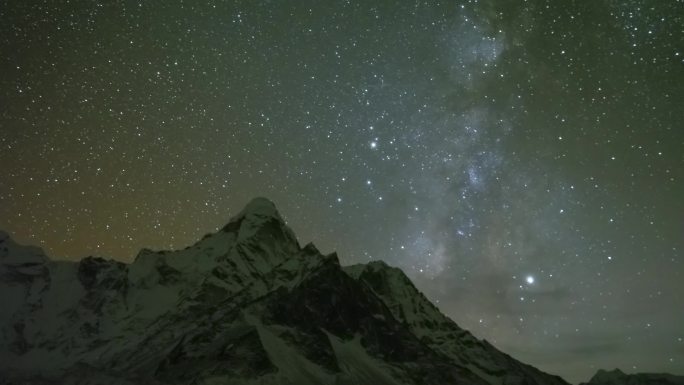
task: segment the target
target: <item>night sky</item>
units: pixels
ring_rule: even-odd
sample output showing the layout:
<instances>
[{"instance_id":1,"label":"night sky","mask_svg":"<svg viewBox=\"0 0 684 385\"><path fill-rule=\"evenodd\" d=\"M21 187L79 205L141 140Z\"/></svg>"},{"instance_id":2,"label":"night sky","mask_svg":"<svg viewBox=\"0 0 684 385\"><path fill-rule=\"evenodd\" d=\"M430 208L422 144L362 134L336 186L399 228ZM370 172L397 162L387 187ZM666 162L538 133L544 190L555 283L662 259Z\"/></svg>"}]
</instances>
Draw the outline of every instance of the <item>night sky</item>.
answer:
<instances>
[{"instance_id":1,"label":"night sky","mask_svg":"<svg viewBox=\"0 0 684 385\"><path fill-rule=\"evenodd\" d=\"M684 373L684 0L394 2L390 1L80 1L63 2L2 0L0 7L0 226L21 243L41 245L54 258L76 259L93 254L130 262L140 248L181 248L218 229L256 195L271 198L303 243L314 241L323 252L337 251L343 264L380 259L404 269L420 289L461 326L517 358L572 381L586 380L599 368Z\"/></svg>"}]
</instances>

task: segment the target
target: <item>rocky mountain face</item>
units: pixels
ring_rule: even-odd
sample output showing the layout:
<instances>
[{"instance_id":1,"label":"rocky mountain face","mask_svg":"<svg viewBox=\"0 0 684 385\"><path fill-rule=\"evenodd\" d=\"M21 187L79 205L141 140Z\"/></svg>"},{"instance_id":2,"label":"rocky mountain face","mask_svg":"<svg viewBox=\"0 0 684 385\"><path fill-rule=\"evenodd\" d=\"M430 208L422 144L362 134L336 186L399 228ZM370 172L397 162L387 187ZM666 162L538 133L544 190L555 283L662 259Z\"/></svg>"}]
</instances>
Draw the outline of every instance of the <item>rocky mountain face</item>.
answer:
<instances>
[{"instance_id":1,"label":"rocky mountain face","mask_svg":"<svg viewBox=\"0 0 684 385\"><path fill-rule=\"evenodd\" d=\"M78 262L52 261L38 248L18 245L4 232L0 236L0 384L336 384L373 384L566 385L566 381L519 362L457 326L418 291L402 271L380 262L342 267L335 254L323 255L310 243L302 248L271 202L258 197L216 234L210 234L182 251L160 251L142 250L131 265L90 256Z\"/></svg>"},{"instance_id":2,"label":"rocky mountain face","mask_svg":"<svg viewBox=\"0 0 684 385\"><path fill-rule=\"evenodd\" d=\"M580 385L684 385L684 376L677 376L669 374L648 373L626 374L618 369L615 369L611 371L599 370L591 379L588 383Z\"/></svg>"}]
</instances>

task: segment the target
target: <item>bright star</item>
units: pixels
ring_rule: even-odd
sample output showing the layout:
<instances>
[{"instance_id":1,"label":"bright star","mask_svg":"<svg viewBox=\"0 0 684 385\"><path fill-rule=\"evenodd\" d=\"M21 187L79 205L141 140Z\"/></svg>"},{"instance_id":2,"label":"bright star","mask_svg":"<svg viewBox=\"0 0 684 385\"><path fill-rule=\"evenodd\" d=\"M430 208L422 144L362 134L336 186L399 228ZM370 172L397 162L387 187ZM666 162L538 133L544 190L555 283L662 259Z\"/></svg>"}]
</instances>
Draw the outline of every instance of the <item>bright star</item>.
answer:
<instances>
[{"instance_id":1,"label":"bright star","mask_svg":"<svg viewBox=\"0 0 684 385\"><path fill-rule=\"evenodd\" d=\"M525 278L525 279L527 283L527 284L532 285L530 284L534 284L535 280L533 276L529 275Z\"/></svg>"}]
</instances>

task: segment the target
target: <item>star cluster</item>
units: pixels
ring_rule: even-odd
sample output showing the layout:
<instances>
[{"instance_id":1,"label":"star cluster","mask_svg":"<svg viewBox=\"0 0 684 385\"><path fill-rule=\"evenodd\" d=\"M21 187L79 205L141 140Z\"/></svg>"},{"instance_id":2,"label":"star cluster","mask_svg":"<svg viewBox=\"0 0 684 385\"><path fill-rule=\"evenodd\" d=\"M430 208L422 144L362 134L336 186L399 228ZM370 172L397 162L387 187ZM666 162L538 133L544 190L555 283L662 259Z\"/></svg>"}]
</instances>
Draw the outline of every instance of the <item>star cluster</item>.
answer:
<instances>
[{"instance_id":1,"label":"star cluster","mask_svg":"<svg viewBox=\"0 0 684 385\"><path fill-rule=\"evenodd\" d=\"M684 126L684 4L681 0L578 2L531 0L515 3L490 0L449 2L280 1L172 2L127 0L108 2L7 2L0 10L0 227L22 242L41 245L52 257L76 259L93 253L130 262L140 248L180 248L219 228L253 196L267 196L275 202L302 241L312 240L325 252L337 250L345 264L381 259L404 269L429 298L461 325L519 359L574 381L585 380L599 368L684 373L684 273Z\"/></svg>"}]
</instances>

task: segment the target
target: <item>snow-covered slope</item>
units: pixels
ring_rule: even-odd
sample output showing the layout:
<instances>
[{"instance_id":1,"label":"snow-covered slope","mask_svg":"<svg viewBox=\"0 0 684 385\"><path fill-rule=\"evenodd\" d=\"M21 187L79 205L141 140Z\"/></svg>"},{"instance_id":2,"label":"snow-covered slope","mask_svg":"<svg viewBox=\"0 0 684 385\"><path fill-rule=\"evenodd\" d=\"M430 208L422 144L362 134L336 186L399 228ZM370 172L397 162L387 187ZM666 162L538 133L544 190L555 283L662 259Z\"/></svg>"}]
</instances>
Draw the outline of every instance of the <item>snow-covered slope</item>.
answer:
<instances>
[{"instance_id":1,"label":"snow-covered slope","mask_svg":"<svg viewBox=\"0 0 684 385\"><path fill-rule=\"evenodd\" d=\"M566 384L561 380L514 360L483 341L479 341L439 312L399 270L379 263L342 268L335 254L324 256L311 244L301 247L270 201L258 197L218 232L181 251L160 251L142 250L131 265L90 256L78 262L50 261L39 248L17 245L6 233L0 233L0 344L0 384L385 384Z\"/></svg>"},{"instance_id":2,"label":"snow-covered slope","mask_svg":"<svg viewBox=\"0 0 684 385\"><path fill-rule=\"evenodd\" d=\"M396 319L407 324L412 333L433 349L446 355L459 365L465 367L491 384L565 384L566 382L559 377L546 374L531 366L524 364L501 352L484 340L478 340L469 332L460 328L457 324L443 314L420 292L416 288L402 270L389 266L380 260L366 264L352 265L343 268L349 275L366 284L383 300Z\"/></svg>"}]
</instances>

